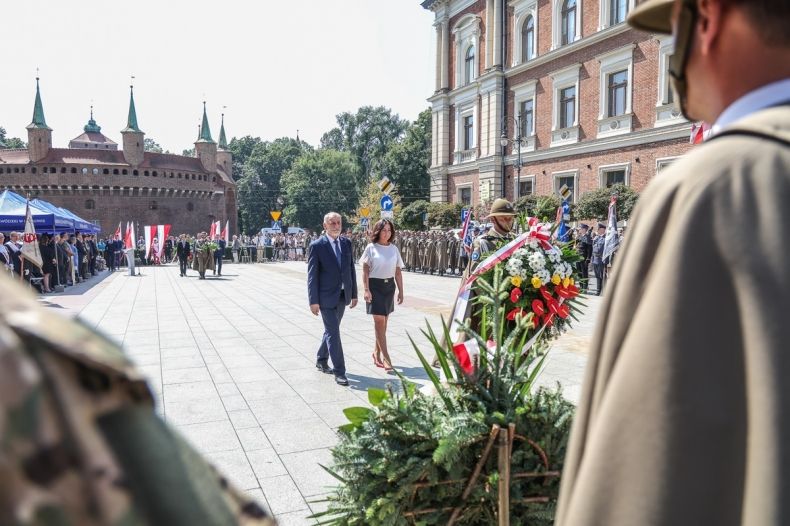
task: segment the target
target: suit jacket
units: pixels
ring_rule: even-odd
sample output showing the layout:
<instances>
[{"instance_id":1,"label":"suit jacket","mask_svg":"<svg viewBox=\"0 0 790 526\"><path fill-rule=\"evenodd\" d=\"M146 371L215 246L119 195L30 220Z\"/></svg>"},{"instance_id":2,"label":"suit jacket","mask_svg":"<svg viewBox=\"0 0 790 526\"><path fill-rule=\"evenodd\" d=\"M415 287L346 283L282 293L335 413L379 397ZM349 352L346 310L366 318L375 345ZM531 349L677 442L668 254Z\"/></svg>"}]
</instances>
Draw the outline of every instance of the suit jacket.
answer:
<instances>
[{"instance_id":1,"label":"suit jacket","mask_svg":"<svg viewBox=\"0 0 790 526\"><path fill-rule=\"evenodd\" d=\"M183 259L187 258L190 253L190 243L187 241L179 241L176 246L176 252L178 257Z\"/></svg>"},{"instance_id":2,"label":"suit jacket","mask_svg":"<svg viewBox=\"0 0 790 526\"><path fill-rule=\"evenodd\" d=\"M16 246L13 241L9 240L9 241L5 243L6 248L11 258L14 270L17 274L21 274L21 269L20 248L17 244Z\"/></svg>"},{"instance_id":3,"label":"suit jacket","mask_svg":"<svg viewBox=\"0 0 790 526\"><path fill-rule=\"evenodd\" d=\"M349 305L352 299L357 299L357 290L356 273L354 265L351 241L340 235L341 264L339 265L332 245L328 237L324 235L310 245L308 260L308 295L310 304L318 304L323 308L334 308L339 302L341 288L345 289L345 304Z\"/></svg>"},{"instance_id":4,"label":"suit jacket","mask_svg":"<svg viewBox=\"0 0 790 526\"><path fill-rule=\"evenodd\" d=\"M788 142L746 135L729 135L727 130L690 152L653 180L640 197L599 313L562 477L556 526L758 525L790 524L790 325L790 265L783 241L790 219L790 105L758 111L734 124L734 128L759 128Z\"/></svg>"}]
</instances>

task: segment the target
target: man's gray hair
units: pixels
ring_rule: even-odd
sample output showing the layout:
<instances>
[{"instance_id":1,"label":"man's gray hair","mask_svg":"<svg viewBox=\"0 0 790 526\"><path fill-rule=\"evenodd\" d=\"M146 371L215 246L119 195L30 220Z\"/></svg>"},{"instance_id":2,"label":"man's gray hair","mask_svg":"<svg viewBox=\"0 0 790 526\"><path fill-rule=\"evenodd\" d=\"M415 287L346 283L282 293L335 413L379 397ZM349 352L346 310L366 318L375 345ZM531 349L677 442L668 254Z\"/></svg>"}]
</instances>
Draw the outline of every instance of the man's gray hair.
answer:
<instances>
[{"instance_id":1,"label":"man's gray hair","mask_svg":"<svg viewBox=\"0 0 790 526\"><path fill-rule=\"evenodd\" d=\"M324 223L328 222L329 219L333 217L337 217L341 219L342 221L342 217L339 213L332 211L330 211L324 215L323 221Z\"/></svg>"}]
</instances>

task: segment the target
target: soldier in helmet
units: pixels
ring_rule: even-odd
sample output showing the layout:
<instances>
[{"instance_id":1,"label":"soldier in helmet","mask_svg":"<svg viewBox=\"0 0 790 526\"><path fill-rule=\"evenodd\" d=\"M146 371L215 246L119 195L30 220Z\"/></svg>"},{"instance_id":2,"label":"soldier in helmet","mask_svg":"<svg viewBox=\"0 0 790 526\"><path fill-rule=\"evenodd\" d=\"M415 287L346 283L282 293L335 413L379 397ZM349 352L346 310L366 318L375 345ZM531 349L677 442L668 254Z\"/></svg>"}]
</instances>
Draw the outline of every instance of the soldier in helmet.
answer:
<instances>
[{"instance_id":1,"label":"soldier in helmet","mask_svg":"<svg viewBox=\"0 0 790 526\"><path fill-rule=\"evenodd\" d=\"M494 201L490 212L486 218L491 221L492 227L482 235L478 237L473 241L470 270L474 268L488 253L492 252L501 245L514 239L514 235L512 232L514 220L516 213L511 203L503 198L499 198Z\"/></svg>"}]
</instances>

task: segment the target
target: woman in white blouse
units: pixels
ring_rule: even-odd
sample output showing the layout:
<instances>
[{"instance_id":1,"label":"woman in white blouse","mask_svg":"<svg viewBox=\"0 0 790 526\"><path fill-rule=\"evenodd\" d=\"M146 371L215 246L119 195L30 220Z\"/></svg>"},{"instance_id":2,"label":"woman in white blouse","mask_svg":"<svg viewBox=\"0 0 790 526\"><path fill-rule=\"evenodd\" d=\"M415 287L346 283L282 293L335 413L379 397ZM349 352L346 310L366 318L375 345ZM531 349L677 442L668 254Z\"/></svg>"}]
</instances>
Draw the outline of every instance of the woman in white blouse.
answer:
<instances>
[{"instance_id":1,"label":"woman in white blouse","mask_svg":"<svg viewBox=\"0 0 790 526\"><path fill-rule=\"evenodd\" d=\"M390 242L394 238L395 228L391 220L383 219L376 223L370 236L371 243L367 245L360 260L363 267L363 277L364 297L367 308L367 313L373 316L376 340L375 350L372 356L375 366L384 368L388 373L393 370L387 347L386 336L388 317L394 310L394 297L396 283L398 291L397 303L401 304L403 300L403 286L401 269L404 265L398 248Z\"/></svg>"}]
</instances>

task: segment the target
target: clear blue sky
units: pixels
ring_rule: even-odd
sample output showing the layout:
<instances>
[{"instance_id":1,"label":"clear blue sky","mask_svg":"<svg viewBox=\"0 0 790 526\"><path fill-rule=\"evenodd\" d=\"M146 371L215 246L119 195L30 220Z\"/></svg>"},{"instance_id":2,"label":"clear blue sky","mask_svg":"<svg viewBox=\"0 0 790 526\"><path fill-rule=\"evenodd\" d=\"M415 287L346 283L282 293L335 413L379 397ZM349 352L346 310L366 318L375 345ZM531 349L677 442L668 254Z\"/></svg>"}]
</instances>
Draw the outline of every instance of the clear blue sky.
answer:
<instances>
[{"instance_id":1,"label":"clear blue sky","mask_svg":"<svg viewBox=\"0 0 790 526\"><path fill-rule=\"evenodd\" d=\"M10 135L26 139L25 127L32 118L36 68L40 68L42 95L47 122L53 129L53 146L66 148L68 141L82 132L93 100L95 118L105 134L120 144L120 131L126 124L130 76L135 75L135 95L139 126L166 149L176 152L192 147L202 113L202 100L207 100L212 135L217 139L223 105L228 136L254 135L266 140L296 134L315 146L323 133L335 125L335 114L365 105L384 105L411 121L425 107L434 87L434 45L433 14L421 8L418 0L226 0L220 3L201 0L162 0L67 2L60 0L3 3L3 76L0 100L0 123Z\"/></svg>"}]
</instances>

